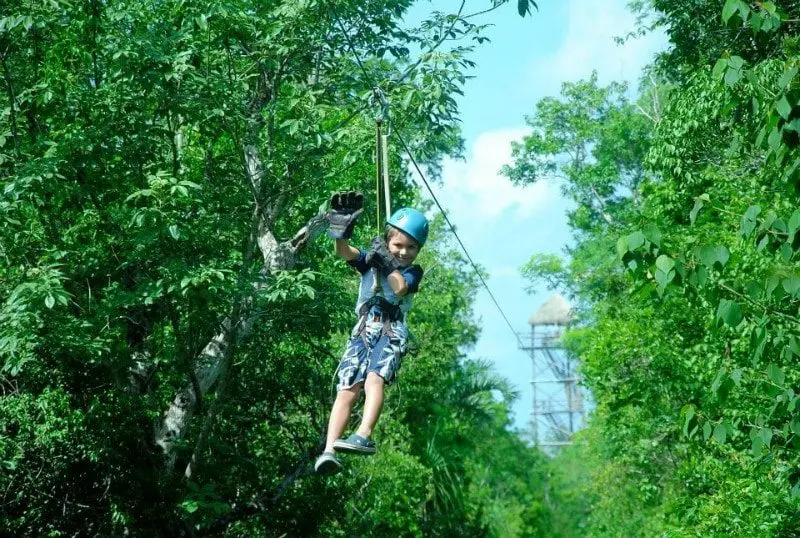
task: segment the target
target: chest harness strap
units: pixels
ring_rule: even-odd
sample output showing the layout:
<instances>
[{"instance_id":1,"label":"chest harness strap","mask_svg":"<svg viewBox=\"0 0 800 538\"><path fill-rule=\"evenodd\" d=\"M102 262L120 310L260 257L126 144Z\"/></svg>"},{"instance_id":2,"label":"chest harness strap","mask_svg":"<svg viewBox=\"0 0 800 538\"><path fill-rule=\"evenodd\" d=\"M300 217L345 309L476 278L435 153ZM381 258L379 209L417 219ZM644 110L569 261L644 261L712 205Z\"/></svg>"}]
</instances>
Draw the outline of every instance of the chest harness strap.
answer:
<instances>
[{"instance_id":1,"label":"chest harness strap","mask_svg":"<svg viewBox=\"0 0 800 538\"><path fill-rule=\"evenodd\" d=\"M383 323L381 335L390 338L394 336L394 332L391 325L394 321L402 320L404 316L400 306L392 304L383 297L378 295L370 298L359 308L359 323L356 331L364 343L365 347L369 347L368 341L366 335L366 327L370 317L370 312L374 309L380 312L375 314L375 317L379 317Z\"/></svg>"}]
</instances>

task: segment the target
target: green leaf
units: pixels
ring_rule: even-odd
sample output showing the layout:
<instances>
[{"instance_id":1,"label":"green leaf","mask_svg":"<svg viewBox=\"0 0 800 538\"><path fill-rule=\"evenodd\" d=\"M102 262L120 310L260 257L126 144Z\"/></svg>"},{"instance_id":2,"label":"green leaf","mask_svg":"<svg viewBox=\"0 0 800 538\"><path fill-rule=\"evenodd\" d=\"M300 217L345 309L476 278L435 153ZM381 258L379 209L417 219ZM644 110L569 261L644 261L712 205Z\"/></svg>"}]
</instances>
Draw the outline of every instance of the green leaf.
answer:
<instances>
[{"instance_id":1,"label":"green leaf","mask_svg":"<svg viewBox=\"0 0 800 538\"><path fill-rule=\"evenodd\" d=\"M658 289L659 293L663 293L663 292L666 287L674 278L676 274L674 270L664 271L661 269L657 269L654 276L655 279L658 284Z\"/></svg>"},{"instance_id":2,"label":"green leaf","mask_svg":"<svg viewBox=\"0 0 800 538\"><path fill-rule=\"evenodd\" d=\"M794 234L800 227L800 209L793 212L788 222L788 230L787 230L790 235Z\"/></svg>"},{"instance_id":3,"label":"green leaf","mask_svg":"<svg viewBox=\"0 0 800 538\"><path fill-rule=\"evenodd\" d=\"M733 86L742 78L742 74L741 70L737 69L729 68L726 73L724 77L724 82L729 86Z\"/></svg>"},{"instance_id":4,"label":"green leaf","mask_svg":"<svg viewBox=\"0 0 800 538\"><path fill-rule=\"evenodd\" d=\"M766 296L772 296L774 292L777 288L781 281L781 277L777 274L773 274L767 281L765 286Z\"/></svg>"},{"instance_id":5,"label":"green leaf","mask_svg":"<svg viewBox=\"0 0 800 538\"><path fill-rule=\"evenodd\" d=\"M616 246L618 255L621 260L623 259L625 255L629 252L628 242L626 237L622 237L618 239Z\"/></svg>"},{"instance_id":6,"label":"green leaf","mask_svg":"<svg viewBox=\"0 0 800 538\"><path fill-rule=\"evenodd\" d=\"M741 384L742 374L742 370L740 369L736 369L730 374L730 379L734 381L735 384L738 388Z\"/></svg>"},{"instance_id":7,"label":"green leaf","mask_svg":"<svg viewBox=\"0 0 800 538\"><path fill-rule=\"evenodd\" d=\"M727 370L725 367L721 367L718 371L712 384L711 388L712 392L717 393L719 389L724 382L727 378Z\"/></svg>"},{"instance_id":8,"label":"green leaf","mask_svg":"<svg viewBox=\"0 0 800 538\"><path fill-rule=\"evenodd\" d=\"M706 284L708 277L708 272L705 266L699 266L696 270L697 283L701 286L703 286Z\"/></svg>"},{"instance_id":9,"label":"green leaf","mask_svg":"<svg viewBox=\"0 0 800 538\"><path fill-rule=\"evenodd\" d=\"M706 422L703 427L703 439L707 441L710 437L712 433L712 427L710 423Z\"/></svg>"},{"instance_id":10,"label":"green leaf","mask_svg":"<svg viewBox=\"0 0 800 538\"><path fill-rule=\"evenodd\" d=\"M734 328L738 326L742 319L742 314L740 306L736 302L726 299L721 299L716 314L717 319Z\"/></svg>"},{"instance_id":11,"label":"green leaf","mask_svg":"<svg viewBox=\"0 0 800 538\"><path fill-rule=\"evenodd\" d=\"M782 140L781 133L777 126L770 132L768 139L768 145L771 150L776 150L780 144Z\"/></svg>"},{"instance_id":12,"label":"green leaf","mask_svg":"<svg viewBox=\"0 0 800 538\"><path fill-rule=\"evenodd\" d=\"M174 224L169 226L169 232L172 237L176 240L180 238L180 233L177 225Z\"/></svg>"},{"instance_id":13,"label":"green leaf","mask_svg":"<svg viewBox=\"0 0 800 538\"><path fill-rule=\"evenodd\" d=\"M662 235L661 232L657 226L651 224L646 227L643 231L646 239L655 246L660 247L661 239Z\"/></svg>"},{"instance_id":14,"label":"green leaf","mask_svg":"<svg viewBox=\"0 0 800 538\"><path fill-rule=\"evenodd\" d=\"M742 217L740 223L740 234L744 237L746 237L753 233L756 227L757 221L757 216L760 214L761 210L760 206L756 205L751 205Z\"/></svg>"},{"instance_id":15,"label":"green leaf","mask_svg":"<svg viewBox=\"0 0 800 538\"><path fill-rule=\"evenodd\" d=\"M669 257L665 255L660 255L656 261L656 267L660 269L664 272L667 273L673 269L676 263Z\"/></svg>"},{"instance_id":16,"label":"green leaf","mask_svg":"<svg viewBox=\"0 0 800 538\"><path fill-rule=\"evenodd\" d=\"M681 276L681 278L685 279L687 275L687 271L686 268L683 263L679 260L675 260L675 270L677 274Z\"/></svg>"},{"instance_id":17,"label":"green leaf","mask_svg":"<svg viewBox=\"0 0 800 538\"><path fill-rule=\"evenodd\" d=\"M752 281L747 283L745 287L745 292L746 290L748 296L755 301L760 300L763 294L763 290L761 286L756 282Z\"/></svg>"},{"instance_id":18,"label":"green leaf","mask_svg":"<svg viewBox=\"0 0 800 538\"><path fill-rule=\"evenodd\" d=\"M149 197L154 196L154 191L151 189L145 189L134 192L125 199L125 203L138 198L143 197Z\"/></svg>"},{"instance_id":19,"label":"green leaf","mask_svg":"<svg viewBox=\"0 0 800 538\"><path fill-rule=\"evenodd\" d=\"M778 84L780 89L784 89L789 86L798 72L798 67L792 67L792 68L784 72L779 79Z\"/></svg>"},{"instance_id":20,"label":"green leaf","mask_svg":"<svg viewBox=\"0 0 800 538\"><path fill-rule=\"evenodd\" d=\"M782 181L788 181L793 180L797 171L800 166L800 159L795 159L791 165L785 168L784 172L782 175ZM800 133L800 120L796 119L784 125L784 131L789 130L793 130Z\"/></svg>"},{"instance_id":21,"label":"green leaf","mask_svg":"<svg viewBox=\"0 0 800 538\"><path fill-rule=\"evenodd\" d=\"M747 20L750 14L751 10L748 2L745 2L740 0L738 8L739 9L740 15L743 21Z\"/></svg>"},{"instance_id":22,"label":"green leaf","mask_svg":"<svg viewBox=\"0 0 800 538\"><path fill-rule=\"evenodd\" d=\"M800 480L797 480L799 481L795 482L790 492L790 499L793 500L800 496Z\"/></svg>"},{"instance_id":23,"label":"green leaf","mask_svg":"<svg viewBox=\"0 0 800 538\"><path fill-rule=\"evenodd\" d=\"M767 127L768 126L764 125L759 130L756 137L755 144L756 147L762 147L764 140L766 136Z\"/></svg>"},{"instance_id":24,"label":"green leaf","mask_svg":"<svg viewBox=\"0 0 800 538\"><path fill-rule=\"evenodd\" d=\"M795 415L792 417L791 424L791 431L795 434L800 434L800 415Z\"/></svg>"},{"instance_id":25,"label":"green leaf","mask_svg":"<svg viewBox=\"0 0 800 538\"><path fill-rule=\"evenodd\" d=\"M695 203L693 208L690 212L689 217L690 215L690 223L693 225L699 212L704 206L703 202L699 199L695 199Z\"/></svg>"},{"instance_id":26,"label":"green leaf","mask_svg":"<svg viewBox=\"0 0 800 538\"><path fill-rule=\"evenodd\" d=\"M722 12L722 18L723 22L727 24L731 17L734 15L738 8L739 0L727 0L723 7Z\"/></svg>"},{"instance_id":27,"label":"green leaf","mask_svg":"<svg viewBox=\"0 0 800 538\"><path fill-rule=\"evenodd\" d=\"M767 342L766 335L766 329L763 327L758 327L752 333L750 349L751 349L751 362L754 366L758 362L763 354Z\"/></svg>"},{"instance_id":28,"label":"green leaf","mask_svg":"<svg viewBox=\"0 0 800 538\"><path fill-rule=\"evenodd\" d=\"M728 58L719 58L716 62L712 70L712 76L717 79L721 79L725 71L729 64Z\"/></svg>"},{"instance_id":29,"label":"green leaf","mask_svg":"<svg viewBox=\"0 0 800 538\"><path fill-rule=\"evenodd\" d=\"M781 283L783 288L788 294L795 297L800 289L800 277L793 274L783 279Z\"/></svg>"},{"instance_id":30,"label":"green leaf","mask_svg":"<svg viewBox=\"0 0 800 538\"><path fill-rule=\"evenodd\" d=\"M775 106L777 111L784 120L788 120L792 110L792 107L784 94L777 102Z\"/></svg>"},{"instance_id":31,"label":"green leaf","mask_svg":"<svg viewBox=\"0 0 800 538\"><path fill-rule=\"evenodd\" d=\"M744 66L745 62L743 58L737 55L734 55L730 57L729 63L732 69L741 70Z\"/></svg>"},{"instance_id":32,"label":"green leaf","mask_svg":"<svg viewBox=\"0 0 800 538\"><path fill-rule=\"evenodd\" d=\"M765 447L769 448L771 444L771 440L773 436L773 432L771 428L765 427L761 429L760 436Z\"/></svg>"},{"instance_id":33,"label":"green leaf","mask_svg":"<svg viewBox=\"0 0 800 538\"><path fill-rule=\"evenodd\" d=\"M796 118L789 121L784 124L784 130L787 131L800 132L800 119Z\"/></svg>"},{"instance_id":34,"label":"green leaf","mask_svg":"<svg viewBox=\"0 0 800 538\"><path fill-rule=\"evenodd\" d=\"M54 296L52 295L48 294L45 299L45 304L48 309L52 309L54 306L56 301Z\"/></svg>"},{"instance_id":35,"label":"green leaf","mask_svg":"<svg viewBox=\"0 0 800 538\"><path fill-rule=\"evenodd\" d=\"M714 439L720 444L725 444L727 437L727 428L721 423L719 423L714 426L713 435Z\"/></svg>"},{"instance_id":36,"label":"green leaf","mask_svg":"<svg viewBox=\"0 0 800 538\"><path fill-rule=\"evenodd\" d=\"M751 452L753 457L758 458L762 456L763 441L760 436L756 435L755 437L751 437L752 441L751 446Z\"/></svg>"},{"instance_id":37,"label":"green leaf","mask_svg":"<svg viewBox=\"0 0 800 538\"><path fill-rule=\"evenodd\" d=\"M780 252L782 260L787 263L790 262L794 252L790 244L784 243L781 248Z\"/></svg>"},{"instance_id":38,"label":"green leaf","mask_svg":"<svg viewBox=\"0 0 800 538\"><path fill-rule=\"evenodd\" d=\"M789 340L789 342L788 346L791 352L796 356L800 356L800 342L798 342L798 340L795 336L791 336Z\"/></svg>"},{"instance_id":39,"label":"green leaf","mask_svg":"<svg viewBox=\"0 0 800 538\"><path fill-rule=\"evenodd\" d=\"M714 64L714 68L711 71L711 75L718 80L721 80L723 75L728 67L728 58L721 58Z\"/></svg>"},{"instance_id":40,"label":"green leaf","mask_svg":"<svg viewBox=\"0 0 800 538\"><path fill-rule=\"evenodd\" d=\"M528 0L518 0L518 11L519 15L523 17L528 13L530 9L528 4Z\"/></svg>"},{"instance_id":41,"label":"green leaf","mask_svg":"<svg viewBox=\"0 0 800 538\"><path fill-rule=\"evenodd\" d=\"M641 231L637 231L632 233L627 236L627 242L629 250L633 251L639 248L645 244L646 239L644 235Z\"/></svg>"},{"instance_id":42,"label":"green leaf","mask_svg":"<svg viewBox=\"0 0 800 538\"><path fill-rule=\"evenodd\" d=\"M771 381L777 385L782 387L784 383L785 379L785 375L777 365L772 363L766 368L766 373L768 377Z\"/></svg>"},{"instance_id":43,"label":"green leaf","mask_svg":"<svg viewBox=\"0 0 800 538\"><path fill-rule=\"evenodd\" d=\"M787 233L787 227L785 221L779 218L776 218L771 224L770 229L783 233Z\"/></svg>"},{"instance_id":44,"label":"green leaf","mask_svg":"<svg viewBox=\"0 0 800 538\"><path fill-rule=\"evenodd\" d=\"M687 404L681 409L681 414L683 418L683 432L685 436L690 437L690 425L692 421L695 416L695 409L693 405Z\"/></svg>"},{"instance_id":45,"label":"green leaf","mask_svg":"<svg viewBox=\"0 0 800 538\"><path fill-rule=\"evenodd\" d=\"M710 268L714 268L715 264L719 264L721 270L727 262L730 256L728 249L725 246L707 247L701 247L698 252L698 256L703 264Z\"/></svg>"}]
</instances>

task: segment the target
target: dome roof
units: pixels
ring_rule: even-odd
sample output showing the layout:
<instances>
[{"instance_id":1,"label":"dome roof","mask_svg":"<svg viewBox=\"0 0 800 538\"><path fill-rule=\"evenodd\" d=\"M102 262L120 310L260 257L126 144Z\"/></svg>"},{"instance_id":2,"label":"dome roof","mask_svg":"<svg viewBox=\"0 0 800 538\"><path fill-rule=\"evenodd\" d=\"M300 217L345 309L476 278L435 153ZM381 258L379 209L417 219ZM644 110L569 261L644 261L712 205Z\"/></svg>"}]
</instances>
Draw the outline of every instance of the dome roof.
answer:
<instances>
[{"instance_id":1,"label":"dome roof","mask_svg":"<svg viewBox=\"0 0 800 538\"><path fill-rule=\"evenodd\" d=\"M529 320L529 325L567 325L575 318L571 306L564 297L559 294L554 294L533 314Z\"/></svg>"}]
</instances>

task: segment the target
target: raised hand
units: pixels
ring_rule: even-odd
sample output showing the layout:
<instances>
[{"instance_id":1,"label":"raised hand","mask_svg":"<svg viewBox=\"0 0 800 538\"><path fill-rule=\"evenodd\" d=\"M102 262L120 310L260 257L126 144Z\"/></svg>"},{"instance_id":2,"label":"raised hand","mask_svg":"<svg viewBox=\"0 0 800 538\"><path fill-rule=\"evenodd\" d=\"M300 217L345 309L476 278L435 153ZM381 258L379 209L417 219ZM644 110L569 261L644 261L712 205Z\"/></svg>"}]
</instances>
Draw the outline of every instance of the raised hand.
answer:
<instances>
[{"instance_id":1,"label":"raised hand","mask_svg":"<svg viewBox=\"0 0 800 538\"><path fill-rule=\"evenodd\" d=\"M335 192L331 197L330 208L326 216L330 225L327 236L337 239L349 239L352 235L356 220L360 216L364 209L364 199L362 193L354 191Z\"/></svg>"}]
</instances>

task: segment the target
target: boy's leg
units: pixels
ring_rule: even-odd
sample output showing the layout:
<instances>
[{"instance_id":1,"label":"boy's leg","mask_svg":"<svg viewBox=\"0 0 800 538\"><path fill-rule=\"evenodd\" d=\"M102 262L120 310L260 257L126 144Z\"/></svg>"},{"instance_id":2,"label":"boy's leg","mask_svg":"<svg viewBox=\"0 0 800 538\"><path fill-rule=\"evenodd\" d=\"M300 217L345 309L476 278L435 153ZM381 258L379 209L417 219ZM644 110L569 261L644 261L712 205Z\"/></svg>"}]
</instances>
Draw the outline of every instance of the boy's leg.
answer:
<instances>
[{"instance_id":1,"label":"boy's leg","mask_svg":"<svg viewBox=\"0 0 800 538\"><path fill-rule=\"evenodd\" d=\"M364 385L366 397L362 421L357 431L346 439L339 439L334 442L334 449L338 452L367 455L373 454L377 451L375 443L369 438L381 412L384 396L384 379L374 372L369 372Z\"/></svg>"},{"instance_id":2,"label":"boy's leg","mask_svg":"<svg viewBox=\"0 0 800 538\"><path fill-rule=\"evenodd\" d=\"M366 397L362 421L356 433L365 439L369 439L381 413L384 400L385 379L393 380L400 365L400 361L406 350L406 331L403 325L398 323L393 323L388 334L384 334L375 347L371 355L364 387Z\"/></svg>"},{"instance_id":3,"label":"boy's leg","mask_svg":"<svg viewBox=\"0 0 800 538\"><path fill-rule=\"evenodd\" d=\"M364 385L365 395L366 396L363 415L361 423L357 431L358 435L368 439L371 435L374 427L380 415L384 399L384 390L385 382L383 378L374 372L369 372Z\"/></svg>"},{"instance_id":4,"label":"boy's leg","mask_svg":"<svg viewBox=\"0 0 800 538\"><path fill-rule=\"evenodd\" d=\"M356 432L347 439L340 439L334 443L334 448L339 452L367 455L376 453L376 444L370 438L381 413L384 400L384 389L387 378L391 381L394 377L405 348L405 338L401 336L393 328L390 335L385 333L385 325L383 333L370 351L369 361L366 378L364 382L364 389L366 396L362 421Z\"/></svg>"},{"instance_id":5,"label":"boy's leg","mask_svg":"<svg viewBox=\"0 0 800 538\"><path fill-rule=\"evenodd\" d=\"M350 388L342 389L338 392L331 411L328 426L326 444L324 451L317 459L314 467L316 472L323 475L329 475L337 473L341 470L341 464L334 452L334 443L338 437L340 437L349 420L353 405L361 389L363 383L358 383Z\"/></svg>"},{"instance_id":6,"label":"boy's leg","mask_svg":"<svg viewBox=\"0 0 800 538\"><path fill-rule=\"evenodd\" d=\"M349 421L351 412L354 404L361 390L362 383L358 383L352 387L338 391L336 398L331 411L328 425L325 452L334 452L334 442L341 437Z\"/></svg>"}]
</instances>

